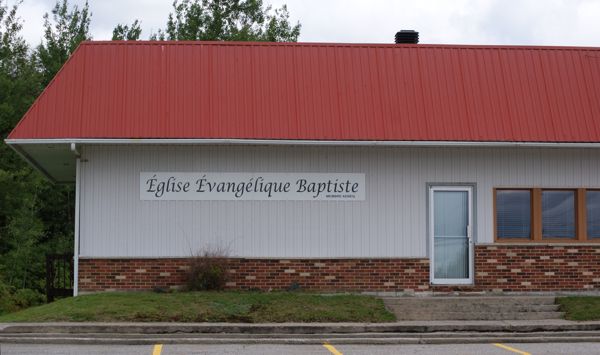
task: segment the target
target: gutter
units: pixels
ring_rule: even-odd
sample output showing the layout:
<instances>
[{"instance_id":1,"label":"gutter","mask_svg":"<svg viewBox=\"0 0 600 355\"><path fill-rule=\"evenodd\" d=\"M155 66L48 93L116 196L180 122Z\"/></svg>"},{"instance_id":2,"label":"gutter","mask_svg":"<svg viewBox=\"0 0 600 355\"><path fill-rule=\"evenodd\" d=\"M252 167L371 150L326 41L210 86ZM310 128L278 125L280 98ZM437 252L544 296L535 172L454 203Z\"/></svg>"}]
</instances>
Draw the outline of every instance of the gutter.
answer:
<instances>
[{"instance_id":1,"label":"gutter","mask_svg":"<svg viewBox=\"0 0 600 355\"><path fill-rule=\"evenodd\" d=\"M96 144L100 145L109 144L115 145L122 144L192 145L285 145L308 146L370 146L393 147L517 147L540 148L600 148L600 142L519 142L497 141L393 141L371 140L296 140L262 139L160 139L153 138L145 139L110 138L106 139L92 138L88 139L72 138L60 138L56 139L5 139L6 143L11 146L15 145L38 144Z\"/></svg>"}]
</instances>

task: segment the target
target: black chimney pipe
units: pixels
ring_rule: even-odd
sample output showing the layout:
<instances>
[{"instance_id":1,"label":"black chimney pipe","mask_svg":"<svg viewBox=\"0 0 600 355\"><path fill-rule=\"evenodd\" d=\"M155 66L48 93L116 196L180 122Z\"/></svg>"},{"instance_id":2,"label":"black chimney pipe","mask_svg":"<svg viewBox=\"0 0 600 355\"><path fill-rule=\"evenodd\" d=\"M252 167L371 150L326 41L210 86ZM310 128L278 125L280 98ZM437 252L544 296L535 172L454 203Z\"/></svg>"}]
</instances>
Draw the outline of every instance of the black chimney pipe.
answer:
<instances>
[{"instance_id":1,"label":"black chimney pipe","mask_svg":"<svg viewBox=\"0 0 600 355\"><path fill-rule=\"evenodd\" d=\"M395 43L398 44L415 44L419 43L419 34L417 31L411 30L402 30L398 32L397 32L395 36Z\"/></svg>"}]
</instances>

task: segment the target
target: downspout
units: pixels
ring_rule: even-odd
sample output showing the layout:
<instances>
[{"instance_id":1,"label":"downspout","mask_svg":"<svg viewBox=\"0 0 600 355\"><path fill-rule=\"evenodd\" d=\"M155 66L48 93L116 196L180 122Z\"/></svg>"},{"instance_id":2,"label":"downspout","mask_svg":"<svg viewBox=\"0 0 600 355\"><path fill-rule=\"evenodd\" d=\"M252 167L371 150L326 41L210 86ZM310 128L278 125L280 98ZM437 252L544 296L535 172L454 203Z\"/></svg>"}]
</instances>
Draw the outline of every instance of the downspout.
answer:
<instances>
[{"instance_id":1,"label":"downspout","mask_svg":"<svg viewBox=\"0 0 600 355\"><path fill-rule=\"evenodd\" d=\"M80 162L80 154L75 143L71 143L70 148L76 158L76 171L75 194L75 204L74 237L74 245L73 268L73 295L74 297L78 296L78 291L79 247L79 237L80 207L80 187L81 183L80 181L81 177Z\"/></svg>"}]
</instances>

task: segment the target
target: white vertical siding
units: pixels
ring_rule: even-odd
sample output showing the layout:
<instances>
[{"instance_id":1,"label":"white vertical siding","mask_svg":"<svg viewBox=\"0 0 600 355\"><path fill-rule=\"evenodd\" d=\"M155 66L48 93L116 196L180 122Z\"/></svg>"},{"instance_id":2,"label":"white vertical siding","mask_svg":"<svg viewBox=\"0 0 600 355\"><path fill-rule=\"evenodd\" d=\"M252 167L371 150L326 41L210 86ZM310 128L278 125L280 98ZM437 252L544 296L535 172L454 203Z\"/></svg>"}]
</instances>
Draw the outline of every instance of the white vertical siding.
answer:
<instances>
[{"instance_id":1,"label":"white vertical siding","mask_svg":"<svg viewBox=\"0 0 600 355\"><path fill-rule=\"evenodd\" d=\"M427 255L426 218L426 183L476 183L477 242L491 242L493 237L492 187L512 186L573 187L600 187L600 149L423 148L204 146L130 146L88 146L83 150L81 209L81 257L131 257L188 256L205 245L229 246L232 255L248 257L423 257ZM139 197L139 171L286 172L333 172L366 174L366 202L307 201L141 201Z\"/></svg>"}]
</instances>

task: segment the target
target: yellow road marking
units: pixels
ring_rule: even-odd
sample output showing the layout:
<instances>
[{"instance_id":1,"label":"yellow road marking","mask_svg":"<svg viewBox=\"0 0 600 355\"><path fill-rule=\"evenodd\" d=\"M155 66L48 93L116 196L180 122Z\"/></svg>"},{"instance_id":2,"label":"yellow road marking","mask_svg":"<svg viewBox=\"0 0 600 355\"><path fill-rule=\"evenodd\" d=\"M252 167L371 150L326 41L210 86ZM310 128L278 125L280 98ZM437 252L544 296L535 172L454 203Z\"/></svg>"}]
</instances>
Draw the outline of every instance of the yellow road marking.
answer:
<instances>
[{"instance_id":1,"label":"yellow road marking","mask_svg":"<svg viewBox=\"0 0 600 355\"><path fill-rule=\"evenodd\" d=\"M162 349L162 344L156 344L153 349L153 351L152 355L161 355Z\"/></svg>"},{"instance_id":2,"label":"yellow road marking","mask_svg":"<svg viewBox=\"0 0 600 355\"><path fill-rule=\"evenodd\" d=\"M494 343L493 345L504 349L521 355L531 355L530 353L520 350L514 348L498 343Z\"/></svg>"},{"instance_id":3,"label":"yellow road marking","mask_svg":"<svg viewBox=\"0 0 600 355\"><path fill-rule=\"evenodd\" d=\"M331 352L332 354L337 355L344 355L340 352L333 346L328 343L324 343L323 346Z\"/></svg>"}]
</instances>

